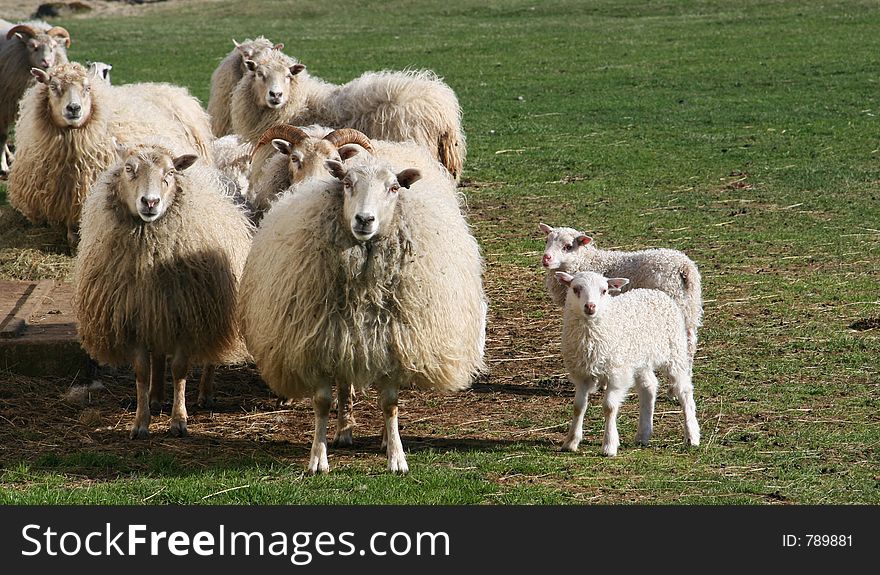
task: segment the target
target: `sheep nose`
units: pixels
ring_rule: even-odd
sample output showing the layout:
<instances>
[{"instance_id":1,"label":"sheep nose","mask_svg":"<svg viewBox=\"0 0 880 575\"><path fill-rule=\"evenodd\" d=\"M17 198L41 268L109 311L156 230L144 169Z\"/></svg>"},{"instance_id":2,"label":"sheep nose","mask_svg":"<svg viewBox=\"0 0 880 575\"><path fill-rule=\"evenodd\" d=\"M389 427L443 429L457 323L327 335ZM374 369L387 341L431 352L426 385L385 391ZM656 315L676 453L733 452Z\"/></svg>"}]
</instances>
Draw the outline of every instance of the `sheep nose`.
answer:
<instances>
[{"instance_id":1,"label":"sheep nose","mask_svg":"<svg viewBox=\"0 0 880 575\"><path fill-rule=\"evenodd\" d=\"M148 208L154 208L159 205L160 199L158 198L153 198L141 197L141 202Z\"/></svg>"},{"instance_id":2,"label":"sheep nose","mask_svg":"<svg viewBox=\"0 0 880 575\"><path fill-rule=\"evenodd\" d=\"M544 254L542 259L542 263L544 267L546 267L550 264L552 257L548 254Z\"/></svg>"},{"instance_id":3,"label":"sheep nose","mask_svg":"<svg viewBox=\"0 0 880 575\"><path fill-rule=\"evenodd\" d=\"M356 214L355 218L359 225L365 226L371 224L375 221L375 216L368 214Z\"/></svg>"},{"instance_id":4,"label":"sheep nose","mask_svg":"<svg viewBox=\"0 0 880 575\"><path fill-rule=\"evenodd\" d=\"M584 305L585 312L589 315L594 315L596 311L596 304L592 303L589 303Z\"/></svg>"},{"instance_id":5,"label":"sheep nose","mask_svg":"<svg viewBox=\"0 0 880 575\"><path fill-rule=\"evenodd\" d=\"M276 100L280 100L283 94L279 90L278 92L269 90L269 97Z\"/></svg>"},{"instance_id":6,"label":"sheep nose","mask_svg":"<svg viewBox=\"0 0 880 575\"><path fill-rule=\"evenodd\" d=\"M79 113L81 109L81 105L76 103L71 103L66 106L67 111L72 114L77 114Z\"/></svg>"},{"instance_id":7,"label":"sheep nose","mask_svg":"<svg viewBox=\"0 0 880 575\"><path fill-rule=\"evenodd\" d=\"M40 61L40 66L44 69L48 69L50 66L51 68L51 63L46 59L44 59Z\"/></svg>"}]
</instances>

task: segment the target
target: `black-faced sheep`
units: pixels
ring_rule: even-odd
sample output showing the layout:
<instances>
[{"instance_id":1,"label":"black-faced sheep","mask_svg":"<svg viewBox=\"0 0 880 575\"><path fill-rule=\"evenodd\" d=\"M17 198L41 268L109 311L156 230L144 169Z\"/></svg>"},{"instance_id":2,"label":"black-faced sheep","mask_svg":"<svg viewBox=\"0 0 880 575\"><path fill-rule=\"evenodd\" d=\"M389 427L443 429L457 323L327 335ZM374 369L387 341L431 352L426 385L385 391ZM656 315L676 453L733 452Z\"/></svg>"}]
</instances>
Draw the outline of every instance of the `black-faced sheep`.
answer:
<instances>
[{"instance_id":1,"label":"black-faced sheep","mask_svg":"<svg viewBox=\"0 0 880 575\"><path fill-rule=\"evenodd\" d=\"M343 85L334 85L310 76L302 64L279 51L270 51L259 59L245 60L246 73L235 87L231 103L233 131L254 144L269 127L287 122L296 125L318 124L338 128L347 127L357 129L371 138L400 142L412 141L424 146L449 172L456 180L460 177L466 152L465 138L461 125L461 111L456 95L450 87L431 71L369 72Z\"/></svg>"},{"instance_id":2,"label":"black-faced sheep","mask_svg":"<svg viewBox=\"0 0 880 575\"><path fill-rule=\"evenodd\" d=\"M137 409L130 437L147 438L150 419L150 401L161 397L165 359L170 354L174 393L170 430L175 435L186 435L185 381L191 363L216 364L243 360L244 352L239 333L236 310L239 278L250 246L251 228L246 216L218 191L219 173L192 154L178 155L171 144L150 142L123 148L115 165L103 173L88 195L83 209L82 238L74 269L74 305L82 346L98 363L116 365L133 364L137 382Z\"/></svg>"},{"instance_id":3,"label":"black-faced sheep","mask_svg":"<svg viewBox=\"0 0 880 575\"><path fill-rule=\"evenodd\" d=\"M562 449L576 451L582 438L582 427L589 394L603 381L606 385L604 400L605 428L602 451L609 456L616 455L620 443L616 423L618 411L629 389L636 383L639 397L640 413L636 442L646 446L650 438L658 383L654 372L661 368L670 380L670 386L682 406L686 443L699 446L700 434L695 409L690 361L684 317L678 305L669 295L657 289L635 289L612 298L610 294L628 284L626 278L606 278L594 272L578 272L573 276L564 272L557 272L554 277L567 288L562 337L563 359L571 381L576 385L574 417Z\"/></svg>"},{"instance_id":4,"label":"black-faced sheep","mask_svg":"<svg viewBox=\"0 0 880 575\"><path fill-rule=\"evenodd\" d=\"M55 65L67 62L67 49L70 45L70 36L66 29L39 21L34 21L15 24L0 19L0 173L8 173L12 157L7 141L9 128L14 125L20 100L28 86L32 81L31 68L47 69Z\"/></svg>"},{"instance_id":5,"label":"black-faced sheep","mask_svg":"<svg viewBox=\"0 0 880 575\"><path fill-rule=\"evenodd\" d=\"M422 180L418 170L393 168L366 155L366 162L349 167L332 160L326 162L336 180L314 179L292 194L284 195L269 211L255 237L241 283L242 329L248 346L265 381L278 394L287 397L312 396L316 426L308 467L309 472L327 472L327 427L333 381L353 384L356 388L377 387L384 416L389 471L406 472L408 468L398 429L398 389L405 385L448 391L464 389L483 368L486 304L482 286L482 264L476 240L471 235L454 194L434 188L451 185L451 178L428 173Z\"/></svg>"},{"instance_id":6,"label":"black-faced sheep","mask_svg":"<svg viewBox=\"0 0 880 575\"><path fill-rule=\"evenodd\" d=\"M211 138L208 118L198 101L183 88L159 83L146 83L112 86L92 76L79 63L67 63L45 70L31 70L38 82L24 96L16 129L17 149L16 158L9 175L8 194L9 202L35 224L49 223L66 225L70 247L75 249L82 201L98 174L115 161L117 144L133 143L158 134L188 146L206 159L211 159Z\"/></svg>"}]
</instances>

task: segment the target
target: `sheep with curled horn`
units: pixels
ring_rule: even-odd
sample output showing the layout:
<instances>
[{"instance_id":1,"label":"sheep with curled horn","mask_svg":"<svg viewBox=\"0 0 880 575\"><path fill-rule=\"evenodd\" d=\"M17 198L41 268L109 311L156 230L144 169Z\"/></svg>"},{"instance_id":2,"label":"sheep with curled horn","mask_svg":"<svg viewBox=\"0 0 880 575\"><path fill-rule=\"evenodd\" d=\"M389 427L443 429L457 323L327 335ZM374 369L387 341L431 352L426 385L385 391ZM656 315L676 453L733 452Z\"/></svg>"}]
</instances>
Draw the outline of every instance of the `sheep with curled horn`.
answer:
<instances>
[{"instance_id":1,"label":"sheep with curled horn","mask_svg":"<svg viewBox=\"0 0 880 575\"><path fill-rule=\"evenodd\" d=\"M31 68L37 68L44 70L68 61L67 50L71 43L69 31L61 27L50 25L42 21L33 21L16 24L0 19L0 173L8 173L12 159L12 153L8 143L8 129L14 125L18 111L19 101L32 81Z\"/></svg>"}]
</instances>

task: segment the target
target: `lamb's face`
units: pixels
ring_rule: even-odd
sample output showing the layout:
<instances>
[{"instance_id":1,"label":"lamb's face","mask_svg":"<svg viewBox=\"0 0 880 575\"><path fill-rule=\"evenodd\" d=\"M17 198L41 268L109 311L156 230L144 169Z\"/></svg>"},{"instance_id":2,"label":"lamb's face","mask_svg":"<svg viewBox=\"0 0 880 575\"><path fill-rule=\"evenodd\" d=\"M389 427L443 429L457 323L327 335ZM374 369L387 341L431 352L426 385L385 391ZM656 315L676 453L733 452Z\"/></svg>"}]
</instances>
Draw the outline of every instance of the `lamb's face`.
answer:
<instances>
[{"instance_id":1,"label":"lamb's face","mask_svg":"<svg viewBox=\"0 0 880 575\"><path fill-rule=\"evenodd\" d=\"M175 157L168 151L157 147L137 146L122 153L122 168L119 178L120 193L132 215L148 223L154 222L162 217L173 202L177 188L176 175L192 165L198 157L194 155L186 155Z\"/></svg>"},{"instance_id":2,"label":"lamb's face","mask_svg":"<svg viewBox=\"0 0 880 575\"><path fill-rule=\"evenodd\" d=\"M612 294L618 291L630 281L625 278L606 278L599 274L592 272L579 272L573 276L564 272L556 272L557 280L568 287L566 299L566 306L586 318L599 317Z\"/></svg>"},{"instance_id":3,"label":"lamb's face","mask_svg":"<svg viewBox=\"0 0 880 575\"><path fill-rule=\"evenodd\" d=\"M542 259L542 264L545 269L552 271L564 271L568 269L577 251L591 242L591 238L575 229L562 227L554 228L542 223L539 228L547 235L546 244Z\"/></svg>"},{"instance_id":4,"label":"lamb's face","mask_svg":"<svg viewBox=\"0 0 880 575\"><path fill-rule=\"evenodd\" d=\"M366 242L378 235L382 236L388 230L394 215L401 187L408 188L422 176L417 169L407 169L396 174L384 166L374 165L356 166L346 170L340 162L330 160L325 163L333 175L342 181L343 189L343 216L356 240Z\"/></svg>"},{"instance_id":5,"label":"lamb's face","mask_svg":"<svg viewBox=\"0 0 880 575\"><path fill-rule=\"evenodd\" d=\"M342 161L340 154L336 147L326 140L310 138L294 144L283 139L273 139L272 144L275 149L289 157L288 167L290 182L294 184L325 175L326 171L325 162L329 160Z\"/></svg>"},{"instance_id":6,"label":"lamb's face","mask_svg":"<svg viewBox=\"0 0 880 575\"><path fill-rule=\"evenodd\" d=\"M86 124L91 116L93 103L91 79L84 68L78 64L64 64L45 71L32 67L31 72L38 82L45 84L47 88L48 104L51 117L54 124L61 128L79 128Z\"/></svg>"},{"instance_id":7,"label":"lamb's face","mask_svg":"<svg viewBox=\"0 0 880 575\"><path fill-rule=\"evenodd\" d=\"M277 109L286 105L290 97L292 78L306 68L300 64L288 65L287 59L268 58L259 62L252 60L245 60L244 64L247 71L245 77L250 83L255 102L271 109Z\"/></svg>"}]
</instances>

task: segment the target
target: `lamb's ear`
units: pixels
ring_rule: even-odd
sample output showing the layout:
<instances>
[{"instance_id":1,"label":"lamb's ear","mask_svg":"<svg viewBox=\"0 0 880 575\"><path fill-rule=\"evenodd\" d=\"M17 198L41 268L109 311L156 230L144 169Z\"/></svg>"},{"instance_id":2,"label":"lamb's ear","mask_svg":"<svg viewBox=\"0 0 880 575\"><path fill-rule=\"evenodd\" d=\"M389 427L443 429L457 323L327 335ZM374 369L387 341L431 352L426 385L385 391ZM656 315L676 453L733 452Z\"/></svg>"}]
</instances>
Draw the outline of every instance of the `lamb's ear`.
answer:
<instances>
[{"instance_id":1,"label":"lamb's ear","mask_svg":"<svg viewBox=\"0 0 880 575\"><path fill-rule=\"evenodd\" d=\"M173 164L176 171L183 171L193 165L198 158L198 156L191 154L187 154L179 156L173 160Z\"/></svg>"},{"instance_id":2,"label":"lamb's ear","mask_svg":"<svg viewBox=\"0 0 880 575\"><path fill-rule=\"evenodd\" d=\"M284 43L277 43L273 46L273 50L280 51L282 51L284 48Z\"/></svg>"},{"instance_id":3,"label":"lamb's ear","mask_svg":"<svg viewBox=\"0 0 880 575\"><path fill-rule=\"evenodd\" d=\"M546 234L550 234L553 230L554 229L550 226L544 223L539 223L539 227L542 232Z\"/></svg>"},{"instance_id":4,"label":"lamb's ear","mask_svg":"<svg viewBox=\"0 0 880 575\"><path fill-rule=\"evenodd\" d=\"M575 240L579 245L584 246L588 245L588 244L593 241L591 237L583 234L580 234Z\"/></svg>"},{"instance_id":5,"label":"lamb's ear","mask_svg":"<svg viewBox=\"0 0 880 575\"><path fill-rule=\"evenodd\" d=\"M49 80L49 75L45 71L40 68L32 67L30 71L32 76L40 83L48 84Z\"/></svg>"},{"instance_id":6,"label":"lamb's ear","mask_svg":"<svg viewBox=\"0 0 880 575\"><path fill-rule=\"evenodd\" d=\"M560 283L564 285L569 286L571 282L574 278L573 276L565 272L555 272L555 276Z\"/></svg>"},{"instance_id":7,"label":"lamb's ear","mask_svg":"<svg viewBox=\"0 0 880 575\"><path fill-rule=\"evenodd\" d=\"M338 161L329 159L325 161L325 166L332 176L340 180L344 179L346 175L346 171L342 163Z\"/></svg>"},{"instance_id":8,"label":"lamb's ear","mask_svg":"<svg viewBox=\"0 0 880 575\"><path fill-rule=\"evenodd\" d=\"M360 153L364 148L357 144L347 144L342 146L337 150L342 160L344 161Z\"/></svg>"},{"instance_id":9,"label":"lamb's ear","mask_svg":"<svg viewBox=\"0 0 880 575\"><path fill-rule=\"evenodd\" d=\"M289 68L292 75L296 75L305 70L306 66L302 64L295 64Z\"/></svg>"},{"instance_id":10,"label":"lamb's ear","mask_svg":"<svg viewBox=\"0 0 880 575\"><path fill-rule=\"evenodd\" d=\"M607 281L609 289L618 291L624 286L628 284L630 280L626 278L608 278Z\"/></svg>"},{"instance_id":11,"label":"lamb's ear","mask_svg":"<svg viewBox=\"0 0 880 575\"><path fill-rule=\"evenodd\" d=\"M396 176L398 183L403 187L408 189L411 185L420 180L422 176L420 171L414 168L410 168L399 172Z\"/></svg>"},{"instance_id":12,"label":"lamb's ear","mask_svg":"<svg viewBox=\"0 0 880 575\"><path fill-rule=\"evenodd\" d=\"M248 71L252 72L256 70L257 66L256 62L253 61L248 58L243 61L243 63L245 67Z\"/></svg>"},{"instance_id":13,"label":"lamb's ear","mask_svg":"<svg viewBox=\"0 0 880 575\"><path fill-rule=\"evenodd\" d=\"M272 146L279 152L283 154L288 156L292 153L293 149L291 143L287 141L282 139L276 138L271 141Z\"/></svg>"}]
</instances>

